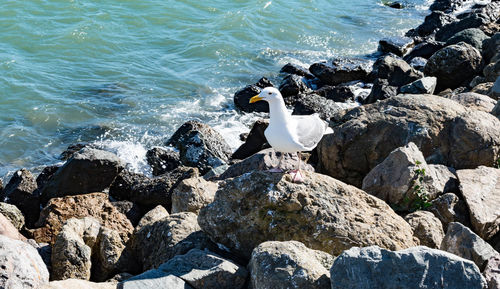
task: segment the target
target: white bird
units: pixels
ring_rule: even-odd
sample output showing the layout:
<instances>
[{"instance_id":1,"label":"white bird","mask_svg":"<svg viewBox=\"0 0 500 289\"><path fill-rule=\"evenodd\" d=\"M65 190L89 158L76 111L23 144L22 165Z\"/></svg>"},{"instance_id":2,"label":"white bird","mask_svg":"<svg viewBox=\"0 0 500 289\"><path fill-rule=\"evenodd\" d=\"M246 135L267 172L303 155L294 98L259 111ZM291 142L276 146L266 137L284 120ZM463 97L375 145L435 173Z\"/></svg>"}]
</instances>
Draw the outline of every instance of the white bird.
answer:
<instances>
[{"instance_id":1,"label":"white bird","mask_svg":"<svg viewBox=\"0 0 500 289\"><path fill-rule=\"evenodd\" d=\"M290 172L293 177L293 181L303 182L300 170L301 151L310 151L315 148L324 135L333 132L326 122L321 119L317 113L310 115L291 115L286 107L282 96L278 89L271 87L266 87L259 94L251 98L249 102L252 103L262 100L269 102L269 113L270 117L269 124L264 133L267 140L274 150L282 153L277 167L269 170L275 172L281 172L280 165L283 157L283 153L298 153L298 165L297 169Z\"/></svg>"}]
</instances>

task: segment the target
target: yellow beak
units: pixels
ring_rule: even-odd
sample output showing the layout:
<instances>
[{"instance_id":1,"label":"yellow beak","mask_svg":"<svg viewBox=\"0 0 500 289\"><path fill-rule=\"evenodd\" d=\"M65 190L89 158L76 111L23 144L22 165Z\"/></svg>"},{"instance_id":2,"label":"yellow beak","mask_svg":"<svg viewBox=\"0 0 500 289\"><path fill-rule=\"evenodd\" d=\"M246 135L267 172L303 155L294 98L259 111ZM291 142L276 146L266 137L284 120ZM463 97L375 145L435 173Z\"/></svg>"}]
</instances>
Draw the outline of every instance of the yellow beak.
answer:
<instances>
[{"instance_id":1,"label":"yellow beak","mask_svg":"<svg viewBox=\"0 0 500 289\"><path fill-rule=\"evenodd\" d=\"M254 103L263 99L263 98L258 95L254 96L249 100L249 103Z\"/></svg>"}]
</instances>

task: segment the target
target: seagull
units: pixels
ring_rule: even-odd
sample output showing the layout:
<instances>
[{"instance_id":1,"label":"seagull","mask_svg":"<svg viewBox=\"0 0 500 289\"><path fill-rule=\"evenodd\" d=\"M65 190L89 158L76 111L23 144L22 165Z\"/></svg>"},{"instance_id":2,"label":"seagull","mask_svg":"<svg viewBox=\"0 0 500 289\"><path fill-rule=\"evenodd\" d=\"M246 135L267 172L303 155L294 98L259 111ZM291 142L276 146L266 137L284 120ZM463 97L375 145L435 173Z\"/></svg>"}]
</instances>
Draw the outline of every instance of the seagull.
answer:
<instances>
[{"instance_id":1,"label":"seagull","mask_svg":"<svg viewBox=\"0 0 500 289\"><path fill-rule=\"evenodd\" d=\"M269 102L269 113L270 117L269 124L264 133L268 142L275 151L282 152L277 167L270 169L271 172L282 172L280 166L283 157L283 153L298 153L298 162L297 169L290 171L292 178L292 182L304 182L300 170L300 165L301 157L300 152L313 150L325 134L333 133L333 131L328 125L328 123L321 119L317 113L310 115L291 115L286 107L282 96L278 89L271 87L265 87L258 95L251 97L249 103L253 103L263 100Z\"/></svg>"}]
</instances>

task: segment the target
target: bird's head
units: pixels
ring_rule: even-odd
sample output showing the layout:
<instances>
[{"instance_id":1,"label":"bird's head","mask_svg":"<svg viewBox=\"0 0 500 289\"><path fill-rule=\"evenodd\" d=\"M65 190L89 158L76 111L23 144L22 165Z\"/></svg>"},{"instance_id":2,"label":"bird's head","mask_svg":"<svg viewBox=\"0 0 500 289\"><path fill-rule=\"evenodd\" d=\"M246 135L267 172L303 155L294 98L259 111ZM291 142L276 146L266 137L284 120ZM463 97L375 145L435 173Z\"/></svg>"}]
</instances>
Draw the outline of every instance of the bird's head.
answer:
<instances>
[{"instance_id":1,"label":"bird's head","mask_svg":"<svg viewBox=\"0 0 500 289\"><path fill-rule=\"evenodd\" d=\"M250 103L254 103L258 101L263 100L268 102L272 102L274 100L278 100L282 98L281 94L278 89L277 89L273 87L266 87L257 95L252 97L249 102Z\"/></svg>"}]
</instances>

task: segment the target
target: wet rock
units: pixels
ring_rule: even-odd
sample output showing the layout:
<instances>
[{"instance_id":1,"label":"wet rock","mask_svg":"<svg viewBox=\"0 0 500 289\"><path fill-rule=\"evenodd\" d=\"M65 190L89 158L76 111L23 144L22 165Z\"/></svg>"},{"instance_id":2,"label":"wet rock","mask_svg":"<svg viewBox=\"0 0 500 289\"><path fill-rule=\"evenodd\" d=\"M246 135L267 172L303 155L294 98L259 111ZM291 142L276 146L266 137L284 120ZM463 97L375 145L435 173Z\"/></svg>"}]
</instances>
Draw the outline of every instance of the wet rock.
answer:
<instances>
[{"instance_id":1,"label":"wet rock","mask_svg":"<svg viewBox=\"0 0 500 289\"><path fill-rule=\"evenodd\" d=\"M420 245L426 246L432 248L439 249L445 234L440 220L435 217L431 212L423 211L416 211L405 216L405 219L413 229L414 235L416 237L420 240Z\"/></svg>"},{"instance_id":2,"label":"wet rock","mask_svg":"<svg viewBox=\"0 0 500 289\"><path fill-rule=\"evenodd\" d=\"M70 159L73 155L82 149L88 146L90 147L89 144L81 143L76 143L78 144L73 144L68 146L67 149L60 154L59 159L64 160L66 160Z\"/></svg>"},{"instance_id":3,"label":"wet rock","mask_svg":"<svg viewBox=\"0 0 500 289\"><path fill-rule=\"evenodd\" d=\"M0 213L8 219L17 230L21 230L21 228L23 228L25 224L25 220L24 216L20 210L14 205L1 202L0 203Z\"/></svg>"},{"instance_id":4,"label":"wet rock","mask_svg":"<svg viewBox=\"0 0 500 289\"><path fill-rule=\"evenodd\" d=\"M51 165L53 166L48 166L44 168L38 176L37 175L36 181L38 189L38 190L42 190L45 185L60 167L60 165Z\"/></svg>"},{"instance_id":5,"label":"wet rock","mask_svg":"<svg viewBox=\"0 0 500 289\"><path fill-rule=\"evenodd\" d=\"M181 213L173 214L155 222L145 225L135 232L130 242L131 248L135 251L138 263L141 263L143 270L146 270L157 267L171 259L175 256L184 254L194 248L199 249L210 248L212 245L205 233L201 231L197 221L197 215L190 212L183 212Z\"/></svg>"},{"instance_id":6,"label":"wet rock","mask_svg":"<svg viewBox=\"0 0 500 289\"><path fill-rule=\"evenodd\" d=\"M288 63L282 67L280 71L280 73L294 74L297 75L307 77L305 78L310 79L314 78L314 75L313 75L306 69L302 67L289 63Z\"/></svg>"},{"instance_id":7,"label":"wet rock","mask_svg":"<svg viewBox=\"0 0 500 289\"><path fill-rule=\"evenodd\" d=\"M291 74L284 78L279 87L279 89L283 97L285 98L289 96L294 96L300 93L303 93L308 91L309 89L304 81L302 77L301 77L297 75Z\"/></svg>"},{"instance_id":8,"label":"wet rock","mask_svg":"<svg viewBox=\"0 0 500 289\"><path fill-rule=\"evenodd\" d=\"M250 104L249 102L250 98L260 93L261 89L267 87L273 87L274 85L266 78L261 78L258 82L252 85L249 85L242 89L236 92L234 96L234 103L236 108L243 112L269 112L269 107L267 102L263 101Z\"/></svg>"},{"instance_id":9,"label":"wet rock","mask_svg":"<svg viewBox=\"0 0 500 289\"><path fill-rule=\"evenodd\" d=\"M469 28L471 29L466 29L461 31L457 33L446 41L446 46L456 44L460 42L464 42L468 44L469 44L475 48L480 51L482 50L482 45L483 41L489 38L483 31L477 28Z\"/></svg>"},{"instance_id":10,"label":"wet rock","mask_svg":"<svg viewBox=\"0 0 500 289\"><path fill-rule=\"evenodd\" d=\"M144 289L157 288L180 289L195 289L190 286L183 280L173 275L166 275L163 271L159 270L150 270L141 274L118 283L117 288L120 289Z\"/></svg>"},{"instance_id":11,"label":"wet rock","mask_svg":"<svg viewBox=\"0 0 500 289\"><path fill-rule=\"evenodd\" d=\"M427 59L431 57L434 53L441 49L445 46L443 42L438 42L430 39L416 45L404 58L405 61L409 62L413 60L418 57L423 57L421 58Z\"/></svg>"},{"instance_id":12,"label":"wet rock","mask_svg":"<svg viewBox=\"0 0 500 289\"><path fill-rule=\"evenodd\" d=\"M415 29L415 30L419 36L427 36L433 34L437 30L446 25L455 21L456 21L455 17L441 11L433 11L430 15L426 16L424 22Z\"/></svg>"},{"instance_id":13,"label":"wet rock","mask_svg":"<svg viewBox=\"0 0 500 289\"><path fill-rule=\"evenodd\" d=\"M413 39L408 37L387 37L380 40L378 50L382 52L383 53L394 53L394 54L402 57L404 55L412 48L415 44Z\"/></svg>"},{"instance_id":14,"label":"wet rock","mask_svg":"<svg viewBox=\"0 0 500 289\"><path fill-rule=\"evenodd\" d=\"M354 101L356 97L355 90L355 88L351 86L347 85L341 85L337 86L324 86L314 92L317 94L328 99L330 99L336 102L345 102L349 100Z\"/></svg>"},{"instance_id":15,"label":"wet rock","mask_svg":"<svg viewBox=\"0 0 500 289\"><path fill-rule=\"evenodd\" d=\"M427 59L426 59L422 57L414 57L416 58L412 58L409 64L410 64L411 67L421 72L423 72L426 64L427 64Z\"/></svg>"},{"instance_id":16,"label":"wet rock","mask_svg":"<svg viewBox=\"0 0 500 289\"><path fill-rule=\"evenodd\" d=\"M437 78L435 77L424 77L404 86L401 87L399 91L402 93L415 94L433 94L436 87L437 82Z\"/></svg>"},{"instance_id":17,"label":"wet rock","mask_svg":"<svg viewBox=\"0 0 500 289\"><path fill-rule=\"evenodd\" d=\"M391 2L384 5L388 5L386 6L397 9L403 9L404 7L404 5L402 3L398 2Z\"/></svg>"},{"instance_id":18,"label":"wet rock","mask_svg":"<svg viewBox=\"0 0 500 289\"><path fill-rule=\"evenodd\" d=\"M270 241L259 244L253 251L251 259L248 266L251 273L251 282L252 288L318 288L330 288L330 275L329 271L334 259L330 254L317 250L313 250L308 248L302 243L295 241L280 242L276 241Z\"/></svg>"},{"instance_id":19,"label":"wet rock","mask_svg":"<svg viewBox=\"0 0 500 289\"><path fill-rule=\"evenodd\" d=\"M0 265L0 288L40 288L49 282L49 273L37 250L30 245L22 241L12 239L6 236L0 235Z\"/></svg>"},{"instance_id":20,"label":"wet rock","mask_svg":"<svg viewBox=\"0 0 500 289\"><path fill-rule=\"evenodd\" d=\"M373 75L379 78L383 79L387 79L389 85L399 87L405 85L423 77L423 75L421 72L414 69L404 60L392 54L389 54L378 59L373 66Z\"/></svg>"},{"instance_id":21,"label":"wet rock","mask_svg":"<svg viewBox=\"0 0 500 289\"><path fill-rule=\"evenodd\" d=\"M123 161L119 159L116 155L110 152L89 148L85 148L74 154L72 158L68 160L65 164L54 173L48 182L41 191L41 200L43 204L52 198L103 191L109 187L117 175L124 169L125 165Z\"/></svg>"},{"instance_id":22,"label":"wet rock","mask_svg":"<svg viewBox=\"0 0 500 289\"><path fill-rule=\"evenodd\" d=\"M500 215L497 213L500 206L500 169L482 166L476 169L461 170L457 170L457 174L460 184L460 190L469 209L472 227L477 234L483 239L488 240L500 231Z\"/></svg>"},{"instance_id":23,"label":"wet rock","mask_svg":"<svg viewBox=\"0 0 500 289\"><path fill-rule=\"evenodd\" d=\"M423 154L428 163L438 163L458 169L475 168L480 165L493 166L500 150L500 123L498 119L490 114L479 111L467 109L455 101L439 97L427 95L401 95L369 105L353 108L342 117L340 125L332 127L334 133L325 135L316 148L319 160L316 170L345 182L361 187L362 181L366 174L389 155L391 151L410 142L414 142Z\"/></svg>"},{"instance_id":24,"label":"wet rock","mask_svg":"<svg viewBox=\"0 0 500 289\"><path fill-rule=\"evenodd\" d=\"M151 210L142 217L135 229L135 231L138 231L145 226L152 224L155 222L165 218L169 216L168 212L163 206L159 205L153 209Z\"/></svg>"},{"instance_id":25,"label":"wet rock","mask_svg":"<svg viewBox=\"0 0 500 289\"><path fill-rule=\"evenodd\" d=\"M125 215L121 213L109 202L107 193L92 193L90 194L62 197L51 199L47 205L43 209L40 215L40 218L36 224L38 228L33 230L34 239L39 243L44 242L52 244L66 221L71 218L94 217L105 227L115 230L120 233L121 238L126 241L133 230L133 226Z\"/></svg>"},{"instance_id":26,"label":"wet rock","mask_svg":"<svg viewBox=\"0 0 500 289\"><path fill-rule=\"evenodd\" d=\"M207 181L201 177L196 178L191 178L183 180L174 190L172 194L172 213L185 212L191 212L198 214L199 210L213 201L216 192L218 188L218 183Z\"/></svg>"},{"instance_id":27,"label":"wet rock","mask_svg":"<svg viewBox=\"0 0 500 289\"><path fill-rule=\"evenodd\" d=\"M338 58L331 61L312 64L309 69L311 73L321 80L324 84L331 85L336 85L349 82L356 80L366 81L369 80L369 75L371 71L371 63L369 60L361 59L344 59Z\"/></svg>"},{"instance_id":28,"label":"wet rock","mask_svg":"<svg viewBox=\"0 0 500 289\"><path fill-rule=\"evenodd\" d=\"M38 193L36 181L33 175L27 169L22 169L15 172L3 191L0 199L7 203L14 205L23 213L27 226L31 228L38 218L40 210L40 197Z\"/></svg>"},{"instance_id":29,"label":"wet rock","mask_svg":"<svg viewBox=\"0 0 500 289\"><path fill-rule=\"evenodd\" d=\"M233 178L244 174L254 170L265 171L275 167L278 165L281 153L273 151L275 150L271 148L261 151L247 158L246 159L231 166L218 178L221 179ZM290 154L286 153L283 157L280 167L284 171L296 169L298 164L298 159L296 154ZM314 171L313 167L302 160L301 165L301 170L308 171Z\"/></svg>"},{"instance_id":30,"label":"wet rock","mask_svg":"<svg viewBox=\"0 0 500 289\"><path fill-rule=\"evenodd\" d=\"M374 84L370 93L366 99L364 104L368 104L373 103L377 101L387 99L397 95L398 87L389 85L388 81L387 79L383 79L377 78L374 82Z\"/></svg>"},{"instance_id":31,"label":"wet rock","mask_svg":"<svg viewBox=\"0 0 500 289\"><path fill-rule=\"evenodd\" d=\"M489 289L500 289L500 256L495 256L497 257L493 257L488 260L487 265L484 271L483 272L483 276L484 274Z\"/></svg>"},{"instance_id":32,"label":"wet rock","mask_svg":"<svg viewBox=\"0 0 500 289\"><path fill-rule=\"evenodd\" d=\"M19 233L15 226L11 223L9 219L7 219L4 215L0 213L0 235L8 237L12 239L18 240L22 240L23 241L27 239Z\"/></svg>"},{"instance_id":33,"label":"wet rock","mask_svg":"<svg viewBox=\"0 0 500 289\"><path fill-rule=\"evenodd\" d=\"M166 145L172 146L179 150L180 158L182 164L193 167L197 167L200 171L203 174L211 168L215 168L226 163L231 155L231 149L222 136L208 125L195 121L188 121L181 126L168 141Z\"/></svg>"},{"instance_id":34,"label":"wet rock","mask_svg":"<svg viewBox=\"0 0 500 289\"><path fill-rule=\"evenodd\" d=\"M329 99L325 98L313 93L314 94L302 94L297 96L294 108L292 114L295 115L309 115L315 113L319 114L320 118L324 119L328 119L337 114L342 108L340 105Z\"/></svg>"},{"instance_id":35,"label":"wet rock","mask_svg":"<svg viewBox=\"0 0 500 289\"><path fill-rule=\"evenodd\" d=\"M462 93L448 96L447 98L451 99L458 102L466 107L475 109L486 112L491 112L497 102L488 96L472 92L465 92L467 93Z\"/></svg>"},{"instance_id":36,"label":"wet rock","mask_svg":"<svg viewBox=\"0 0 500 289\"><path fill-rule=\"evenodd\" d=\"M414 288L415 284L423 288L434 288L438 283L440 288L453 289L481 289L487 284L476 265L472 262L446 252L421 246L407 249L396 252L392 252L375 246L361 248L352 248L344 252L336 258L331 269L331 289L357 289L380 288L388 289L405 288ZM395 278L381 278L381 276L395 276Z\"/></svg>"},{"instance_id":37,"label":"wet rock","mask_svg":"<svg viewBox=\"0 0 500 289\"><path fill-rule=\"evenodd\" d=\"M435 0L429 9L432 11L443 11L447 13L450 13L455 11L461 8L465 2L464 0Z\"/></svg>"},{"instance_id":38,"label":"wet rock","mask_svg":"<svg viewBox=\"0 0 500 289\"><path fill-rule=\"evenodd\" d=\"M262 150L270 147L265 137L264 132L268 125L270 121L261 119L255 122L252 127L245 141L233 154L231 158L234 159L244 159Z\"/></svg>"},{"instance_id":39,"label":"wet rock","mask_svg":"<svg viewBox=\"0 0 500 289\"><path fill-rule=\"evenodd\" d=\"M141 208L136 204L132 202L128 201L113 201L112 204L119 212L123 214L129 219L133 226L137 225L143 214Z\"/></svg>"},{"instance_id":40,"label":"wet rock","mask_svg":"<svg viewBox=\"0 0 500 289\"><path fill-rule=\"evenodd\" d=\"M399 249L414 246L411 229L405 221L391 210L389 206L382 201L360 190L324 175L307 172L302 172L306 182L301 184L293 183L289 174L270 174L266 172L253 171L239 177L227 180L221 184L213 202L201 210L198 219L201 227L214 242L222 244L237 254L248 260L253 249L261 243L270 240L298 240L310 248L327 252L333 255L338 255L344 250L353 246L375 244L394 249Z\"/></svg>"},{"instance_id":41,"label":"wet rock","mask_svg":"<svg viewBox=\"0 0 500 289\"><path fill-rule=\"evenodd\" d=\"M169 171L173 170L181 165L179 153L171 149L165 149L160 147L156 147L147 151L146 156L148 164L150 165L153 171L153 176L157 176L165 173Z\"/></svg>"},{"instance_id":42,"label":"wet rock","mask_svg":"<svg viewBox=\"0 0 500 289\"><path fill-rule=\"evenodd\" d=\"M435 35L435 39L439 41L446 41L459 32L471 28L476 28L489 23L493 21L489 16L481 13L472 13L467 16L462 18L458 21L452 22L445 25L438 30Z\"/></svg>"},{"instance_id":43,"label":"wet rock","mask_svg":"<svg viewBox=\"0 0 500 289\"><path fill-rule=\"evenodd\" d=\"M440 249L456 255L474 262L482 272L484 270L489 259L496 256L500 257L500 254L494 250L491 246L468 228L459 223L454 222L449 224L447 232L441 244Z\"/></svg>"},{"instance_id":44,"label":"wet rock","mask_svg":"<svg viewBox=\"0 0 500 289\"><path fill-rule=\"evenodd\" d=\"M70 289L68 288L75 289L116 289L117 285L115 284L117 283L109 282L98 283L85 280L75 279L68 279L64 280L56 281L52 281L41 289Z\"/></svg>"},{"instance_id":45,"label":"wet rock","mask_svg":"<svg viewBox=\"0 0 500 289\"><path fill-rule=\"evenodd\" d=\"M481 55L478 50L470 45L463 42L448 46L436 52L429 60L424 70L427 76L428 75L437 77L438 81L436 90L441 91L447 88L456 88L460 86L464 83L469 83L473 76L480 72L483 64Z\"/></svg>"}]
</instances>

